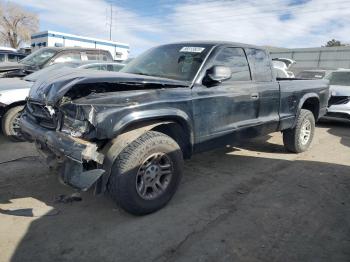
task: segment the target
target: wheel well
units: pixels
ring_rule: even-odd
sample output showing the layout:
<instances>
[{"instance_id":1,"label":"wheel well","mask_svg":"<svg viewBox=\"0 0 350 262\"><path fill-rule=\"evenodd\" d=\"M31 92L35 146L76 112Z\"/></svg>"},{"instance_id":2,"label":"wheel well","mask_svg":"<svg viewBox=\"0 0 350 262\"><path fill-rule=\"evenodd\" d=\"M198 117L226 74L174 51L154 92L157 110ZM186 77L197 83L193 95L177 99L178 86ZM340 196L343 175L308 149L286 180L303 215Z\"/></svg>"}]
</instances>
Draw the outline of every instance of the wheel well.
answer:
<instances>
[{"instance_id":1,"label":"wheel well","mask_svg":"<svg viewBox=\"0 0 350 262\"><path fill-rule=\"evenodd\" d=\"M18 101L16 102L15 102L6 106L4 109L4 113L5 113L10 109L17 106L24 105L26 104L26 101Z\"/></svg>"},{"instance_id":2,"label":"wheel well","mask_svg":"<svg viewBox=\"0 0 350 262\"><path fill-rule=\"evenodd\" d=\"M136 122L129 125L119 133L122 134L129 132L129 131L138 129L140 134L150 130L159 132L163 133L167 135L176 141L179 145L183 153L184 159L189 159L192 154L192 138L191 131L186 124L181 121L172 118L168 119L157 119L145 121Z\"/></svg>"},{"instance_id":3,"label":"wheel well","mask_svg":"<svg viewBox=\"0 0 350 262\"><path fill-rule=\"evenodd\" d=\"M303 104L302 109L304 109L308 110L312 112L316 121L318 120L319 114L319 102L318 98L314 97L306 99L304 103Z\"/></svg>"},{"instance_id":4,"label":"wheel well","mask_svg":"<svg viewBox=\"0 0 350 262\"><path fill-rule=\"evenodd\" d=\"M156 126L151 130L163 133L169 136L176 141L179 145L183 153L183 155L185 159L189 159L190 158L192 154L192 150L191 137L190 130L179 123L175 122L168 122L170 123L166 123L159 125Z\"/></svg>"}]
</instances>

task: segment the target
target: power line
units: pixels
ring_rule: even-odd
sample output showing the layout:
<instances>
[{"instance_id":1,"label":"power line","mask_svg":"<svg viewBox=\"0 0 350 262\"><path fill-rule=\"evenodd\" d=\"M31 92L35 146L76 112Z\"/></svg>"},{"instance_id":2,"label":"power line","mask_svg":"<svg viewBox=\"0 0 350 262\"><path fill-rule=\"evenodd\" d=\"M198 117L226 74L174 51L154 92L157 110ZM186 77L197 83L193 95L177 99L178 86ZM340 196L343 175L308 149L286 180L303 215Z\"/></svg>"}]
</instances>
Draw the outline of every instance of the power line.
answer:
<instances>
[{"instance_id":1,"label":"power line","mask_svg":"<svg viewBox=\"0 0 350 262\"><path fill-rule=\"evenodd\" d=\"M113 6L111 3L110 8L110 33L109 40L113 39L112 38L112 33L113 19Z\"/></svg>"}]
</instances>

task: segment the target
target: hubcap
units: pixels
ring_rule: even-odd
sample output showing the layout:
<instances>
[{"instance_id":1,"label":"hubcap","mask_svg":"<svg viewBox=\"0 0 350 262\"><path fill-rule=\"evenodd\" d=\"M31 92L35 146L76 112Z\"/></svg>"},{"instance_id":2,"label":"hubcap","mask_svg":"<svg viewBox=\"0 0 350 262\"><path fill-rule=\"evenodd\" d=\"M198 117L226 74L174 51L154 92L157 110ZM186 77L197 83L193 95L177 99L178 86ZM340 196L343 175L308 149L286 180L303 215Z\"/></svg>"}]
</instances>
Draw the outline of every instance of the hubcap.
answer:
<instances>
[{"instance_id":1,"label":"hubcap","mask_svg":"<svg viewBox=\"0 0 350 262\"><path fill-rule=\"evenodd\" d=\"M301 128L300 137L301 143L302 145L306 145L308 143L311 136L311 128L312 130L311 122L309 120L305 120Z\"/></svg>"},{"instance_id":2,"label":"hubcap","mask_svg":"<svg viewBox=\"0 0 350 262\"><path fill-rule=\"evenodd\" d=\"M172 177L173 171L173 165L171 160L166 154L162 153L155 153L148 157L139 168L136 178L136 189L140 197L144 199L149 200L156 198L162 194L163 194L169 185Z\"/></svg>"},{"instance_id":3,"label":"hubcap","mask_svg":"<svg viewBox=\"0 0 350 262\"><path fill-rule=\"evenodd\" d=\"M12 122L11 129L11 133L14 135L12 136L21 137L20 126L20 120L21 112L18 112L15 116Z\"/></svg>"}]
</instances>

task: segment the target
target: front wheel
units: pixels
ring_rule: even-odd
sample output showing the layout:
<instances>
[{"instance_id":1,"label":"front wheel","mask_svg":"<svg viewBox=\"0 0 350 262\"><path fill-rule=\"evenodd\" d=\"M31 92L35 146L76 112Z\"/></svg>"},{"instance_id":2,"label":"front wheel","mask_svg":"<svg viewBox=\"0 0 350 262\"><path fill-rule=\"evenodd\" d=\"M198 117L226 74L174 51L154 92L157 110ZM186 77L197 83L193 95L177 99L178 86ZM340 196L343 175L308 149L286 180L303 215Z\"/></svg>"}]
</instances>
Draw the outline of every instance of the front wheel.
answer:
<instances>
[{"instance_id":1,"label":"front wheel","mask_svg":"<svg viewBox=\"0 0 350 262\"><path fill-rule=\"evenodd\" d=\"M137 215L142 215L154 212L165 206L175 193L182 176L183 166L183 158L181 150L178 144L171 138L165 134L153 131L149 131L144 134L129 144L117 157L112 167L110 179L108 185L108 190L112 197L122 208L131 213Z\"/></svg>"},{"instance_id":2,"label":"front wheel","mask_svg":"<svg viewBox=\"0 0 350 262\"><path fill-rule=\"evenodd\" d=\"M292 129L288 129L283 131L283 140L285 148L290 152L299 153L306 151L310 146L311 142L312 142L315 130L315 119L313 113L310 111L305 109L301 109L299 116L298 115L296 126Z\"/></svg>"},{"instance_id":3,"label":"front wheel","mask_svg":"<svg viewBox=\"0 0 350 262\"><path fill-rule=\"evenodd\" d=\"M17 107L10 108L4 115L2 119L2 126L3 134L13 141L17 142L20 141L24 141L24 139L21 133L20 127L19 122L20 124L20 119L21 113L23 110L24 106L15 106Z\"/></svg>"}]
</instances>

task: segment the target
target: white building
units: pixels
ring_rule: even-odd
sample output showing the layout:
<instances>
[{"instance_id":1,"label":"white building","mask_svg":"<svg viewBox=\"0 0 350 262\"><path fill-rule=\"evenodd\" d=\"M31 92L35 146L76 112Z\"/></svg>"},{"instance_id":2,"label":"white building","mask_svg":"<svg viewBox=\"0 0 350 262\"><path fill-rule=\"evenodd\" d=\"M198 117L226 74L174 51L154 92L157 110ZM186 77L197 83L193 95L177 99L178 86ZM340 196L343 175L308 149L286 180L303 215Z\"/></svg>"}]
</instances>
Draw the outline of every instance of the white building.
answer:
<instances>
[{"instance_id":1,"label":"white building","mask_svg":"<svg viewBox=\"0 0 350 262\"><path fill-rule=\"evenodd\" d=\"M110 51L112 55L114 60L127 60L129 53L129 45L127 44L111 41L93 38L85 37L69 34L52 31L45 31L36 33L31 36L31 45L33 51L39 48L44 47L77 47L96 48Z\"/></svg>"}]
</instances>

